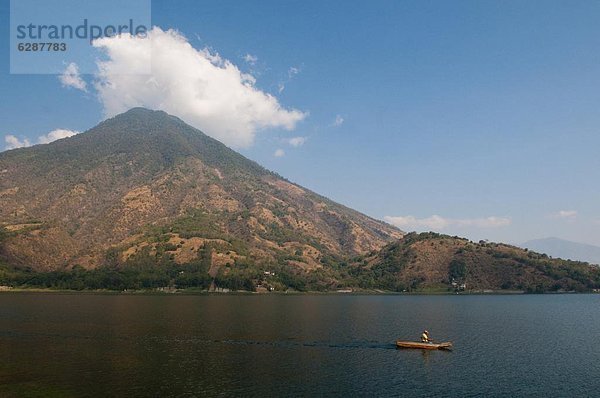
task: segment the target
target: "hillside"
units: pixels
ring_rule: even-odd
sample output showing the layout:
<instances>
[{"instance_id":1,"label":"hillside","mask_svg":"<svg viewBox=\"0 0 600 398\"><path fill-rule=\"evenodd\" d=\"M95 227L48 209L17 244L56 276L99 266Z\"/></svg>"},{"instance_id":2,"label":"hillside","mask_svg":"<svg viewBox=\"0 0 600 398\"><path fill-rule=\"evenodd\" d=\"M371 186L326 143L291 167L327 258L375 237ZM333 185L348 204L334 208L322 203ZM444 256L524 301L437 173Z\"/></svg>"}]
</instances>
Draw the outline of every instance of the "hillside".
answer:
<instances>
[{"instance_id":1,"label":"hillside","mask_svg":"<svg viewBox=\"0 0 600 398\"><path fill-rule=\"evenodd\" d=\"M557 238L546 238L542 239L531 240L519 245L521 247L526 248L558 258L562 258L588 262L594 264L600 264L600 247L596 246L569 241Z\"/></svg>"},{"instance_id":2,"label":"hillside","mask_svg":"<svg viewBox=\"0 0 600 398\"><path fill-rule=\"evenodd\" d=\"M600 268L585 263L551 258L546 255L533 252L505 244L481 242L475 243L466 239L431 233L409 233L402 240L390 244L379 251L354 259L350 273L357 279L357 283L365 288L377 286L394 291L427 289L488 290L515 290L532 292L555 291L586 291L600 287Z\"/></svg>"},{"instance_id":3,"label":"hillside","mask_svg":"<svg viewBox=\"0 0 600 398\"><path fill-rule=\"evenodd\" d=\"M66 270L76 267L90 270L103 266L125 266L133 264L188 264L202 259L208 263L209 273L213 276L247 264L284 265L292 269L316 270L347 255L359 255L379 248L403 235L400 230L329 200L274 174L178 119L163 112L136 108L103 122L84 133L47 144L0 153L0 225L3 229L0 254L6 264L37 271Z\"/></svg>"},{"instance_id":4,"label":"hillside","mask_svg":"<svg viewBox=\"0 0 600 398\"><path fill-rule=\"evenodd\" d=\"M330 200L270 172L175 117L159 111L136 108L103 122L82 134L47 144L0 153L0 285L85 289L178 288L252 290L332 290L344 288L380 289L392 291L439 289L447 292L466 284L466 290L500 289L532 291L584 290L600 287L599 270L584 263L560 260L507 245L488 243L473 243L461 238L434 234L408 234Z\"/></svg>"}]
</instances>

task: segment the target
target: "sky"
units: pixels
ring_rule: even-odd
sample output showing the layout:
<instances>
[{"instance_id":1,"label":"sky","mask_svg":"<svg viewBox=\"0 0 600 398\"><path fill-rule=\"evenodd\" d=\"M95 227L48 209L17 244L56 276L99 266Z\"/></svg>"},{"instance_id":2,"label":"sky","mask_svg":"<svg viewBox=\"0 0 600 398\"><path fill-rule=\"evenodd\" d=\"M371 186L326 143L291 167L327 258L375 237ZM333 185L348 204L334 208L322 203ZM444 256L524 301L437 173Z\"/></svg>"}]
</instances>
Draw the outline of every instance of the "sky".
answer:
<instances>
[{"instance_id":1,"label":"sky","mask_svg":"<svg viewBox=\"0 0 600 398\"><path fill-rule=\"evenodd\" d=\"M166 110L286 178L341 203L409 231L431 230L454 235L512 243L552 236L600 246L600 31L598 2L530 1L245 1L151 1L152 30L145 40L99 39L89 51L97 51L97 71L81 74L76 60L65 59L63 74L10 74L10 9L8 0L0 0L0 52L0 150L47 142L84 131L106 118L136 105ZM152 58L152 76L118 74L131 68L150 53Z\"/></svg>"}]
</instances>

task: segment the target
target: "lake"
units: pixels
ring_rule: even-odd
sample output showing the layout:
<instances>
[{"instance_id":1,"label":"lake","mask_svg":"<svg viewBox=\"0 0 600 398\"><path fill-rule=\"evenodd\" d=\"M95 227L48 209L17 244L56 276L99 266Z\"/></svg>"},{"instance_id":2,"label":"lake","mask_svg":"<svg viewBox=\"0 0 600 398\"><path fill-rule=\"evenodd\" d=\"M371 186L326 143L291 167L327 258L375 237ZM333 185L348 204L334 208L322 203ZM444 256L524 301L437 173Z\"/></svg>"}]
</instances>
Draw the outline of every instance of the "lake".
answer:
<instances>
[{"instance_id":1,"label":"lake","mask_svg":"<svg viewBox=\"0 0 600 398\"><path fill-rule=\"evenodd\" d=\"M2 293L0 297L0 396L55 396L59 397L154 396L438 396L442 397L487 396L596 396L600 390L600 295L431 296L341 295L124 295L33 293ZM394 342L397 338L417 340L425 327L434 339L454 341L453 352L395 349Z\"/></svg>"}]
</instances>

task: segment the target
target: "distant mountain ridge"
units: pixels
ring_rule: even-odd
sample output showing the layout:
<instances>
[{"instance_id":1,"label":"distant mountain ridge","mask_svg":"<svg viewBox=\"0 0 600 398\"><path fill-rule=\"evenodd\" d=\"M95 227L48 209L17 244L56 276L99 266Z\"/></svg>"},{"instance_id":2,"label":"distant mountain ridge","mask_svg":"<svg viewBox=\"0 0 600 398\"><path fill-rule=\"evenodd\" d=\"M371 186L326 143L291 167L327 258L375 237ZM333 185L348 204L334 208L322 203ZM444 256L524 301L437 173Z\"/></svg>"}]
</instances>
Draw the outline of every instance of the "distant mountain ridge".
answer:
<instances>
[{"instance_id":1,"label":"distant mountain ridge","mask_svg":"<svg viewBox=\"0 0 600 398\"><path fill-rule=\"evenodd\" d=\"M569 259L580 261L585 261L594 264L600 264L600 247L566 240L553 237L548 238L538 239L528 241L519 245L521 247L526 248L558 258Z\"/></svg>"}]
</instances>

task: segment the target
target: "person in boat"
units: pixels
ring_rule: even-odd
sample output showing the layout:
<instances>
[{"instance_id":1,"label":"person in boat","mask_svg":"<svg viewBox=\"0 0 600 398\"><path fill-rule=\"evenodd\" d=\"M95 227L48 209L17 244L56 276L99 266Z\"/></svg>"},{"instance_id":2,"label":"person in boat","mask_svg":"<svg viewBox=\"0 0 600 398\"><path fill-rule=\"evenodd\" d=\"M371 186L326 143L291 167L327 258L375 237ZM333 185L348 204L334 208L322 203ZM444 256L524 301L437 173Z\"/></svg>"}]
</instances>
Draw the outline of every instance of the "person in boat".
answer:
<instances>
[{"instance_id":1,"label":"person in boat","mask_svg":"<svg viewBox=\"0 0 600 398\"><path fill-rule=\"evenodd\" d=\"M424 330L421 336L421 342L426 343L431 343L430 337L429 336L429 332L426 330Z\"/></svg>"}]
</instances>

